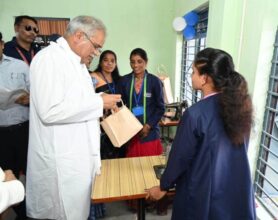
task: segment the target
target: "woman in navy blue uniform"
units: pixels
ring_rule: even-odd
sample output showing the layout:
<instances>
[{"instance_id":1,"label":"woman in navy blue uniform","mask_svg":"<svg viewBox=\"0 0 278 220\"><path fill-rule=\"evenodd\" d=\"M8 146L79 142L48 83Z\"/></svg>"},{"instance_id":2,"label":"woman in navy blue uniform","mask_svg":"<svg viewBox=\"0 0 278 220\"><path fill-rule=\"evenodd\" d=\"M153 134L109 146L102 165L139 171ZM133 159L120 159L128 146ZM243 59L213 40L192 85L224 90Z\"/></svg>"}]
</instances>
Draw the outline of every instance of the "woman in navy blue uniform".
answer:
<instances>
[{"instance_id":1,"label":"woman in navy blue uniform","mask_svg":"<svg viewBox=\"0 0 278 220\"><path fill-rule=\"evenodd\" d=\"M131 140L127 147L127 157L132 157L147 156L160 155L163 151L160 139L159 127L158 124L165 111L163 96L162 83L159 78L151 74L146 69L147 63L148 61L147 54L142 48L135 48L130 55L130 64L133 71L129 74L122 77L118 85L118 91L122 96L123 101L143 125L143 129Z\"/></svg>"},{"instance_id":2,"label":"woman in navy blue uniform","mask_svg":"<svg viewBox=\"0 0 278 220\"><path fill-rule=\"evenodd\" d=\"M160 138L159 128L158 124L165 111L164 101L163 96L162 83L158 77L148 72L146 68L148 62L147 53L142 48L135 48L130 55L130 65L133 71L129 74L122 77L118 85L118 91L122 96L123 101L143 125L143 129L134 137L131 140L127 145L126 153L126 157L154 156L162 154L163 150ZM157 203L150 203L148 208L153 209L156 205L158 214L163 215L167 212L167 200L163 200ZM132 200L128 204L131 209L136 209L137 205Z\"/></svg>"},{"instance_id":3,"label":"woman in navy blue uniform","mask_svg":"<svg viewBox=\"0 0 278 220\"><path fill-rule=\"evenodd\" d=\"M187 110L184 114L177 131L172 147L166 169L160 181L160 186L156 186L148 190L147 198L155 200L162 198L168 190L175 187L176 193L173 206L172 219L177 220L252 220L256 219L253 190L247 154L248 139L252 123L252 106L251 99L248 93L247 83L242 75L235 71L232 57L227 53L221 50L208 48L198 52L193 65L192 84L194 89L202 91L204 98Z\"/></svg>"}]
</instances>

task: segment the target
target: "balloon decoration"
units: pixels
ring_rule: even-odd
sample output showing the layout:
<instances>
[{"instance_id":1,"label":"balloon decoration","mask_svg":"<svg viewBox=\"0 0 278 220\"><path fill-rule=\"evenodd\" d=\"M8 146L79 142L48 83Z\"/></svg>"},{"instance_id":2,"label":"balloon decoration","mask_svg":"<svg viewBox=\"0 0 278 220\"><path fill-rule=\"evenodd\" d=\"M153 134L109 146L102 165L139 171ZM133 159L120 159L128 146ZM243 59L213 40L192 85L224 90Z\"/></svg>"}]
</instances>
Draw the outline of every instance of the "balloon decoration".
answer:
<instances>
[{"instance_id":1,"label":"balloon decoration","mask_svg":"<svg viewBox=\"0 0 278 220\"><path fill-rule=\"evenodd\" d=\"M181 31L186 27L186 23L184 18L182 17L176 17L173 22L173 27L175 31Z\"/></svg>"},{"instance_id":2,"label":"balloon decoration","mask_svg":"<svg viewBox=\"0 0 278 220\"><path fill-rule=\"evenodd\" d=\"M186 39L186 40L190 40L194 38L196 35L196 31L194 27L192 26L187 25L185 29L183 30L183 34Z\"/></svg>"},{"instance_id":3,"label":"balloon decoration","mask_svg":"<svg viewBox=\"0 0 278 220\"><path fill-rule=\"evenodd\" d=\"M173 26L174 30L178 32L182 32L186 40L190 40L194 38L196 35L196 30L194 26L198 23L199 19L199 17L197 13L193 11L192 11L182 16L184 17L176 17L173 22Z\"/></svg>"},{"instance_id":4,"label":"balloon decoration","mask_svg":"<svg viewBox=\"0 0 278 220\"><path fill-rule=\"evenodd\" d=\"M188 13L183 16L183 17L188 25L192 26L196 25L199 19L199 17L197 13L192 11Z\"/></svg>"}]
</instances>

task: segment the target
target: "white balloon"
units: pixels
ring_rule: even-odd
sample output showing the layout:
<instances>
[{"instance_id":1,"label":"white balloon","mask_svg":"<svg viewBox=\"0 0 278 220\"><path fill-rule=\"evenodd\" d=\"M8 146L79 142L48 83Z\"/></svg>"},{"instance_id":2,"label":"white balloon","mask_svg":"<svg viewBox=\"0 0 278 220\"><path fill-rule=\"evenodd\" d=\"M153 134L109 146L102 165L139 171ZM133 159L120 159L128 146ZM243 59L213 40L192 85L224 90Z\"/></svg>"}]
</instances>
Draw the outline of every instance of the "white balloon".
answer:
<instances>
[{"instance_id":1,"label":"white balloon","mask_svg":"<svg viewBox=\"0 0 278 220\"><path fill-rule=\"evenodd\" d=\"M182 31L186 26L186 22L184 18L182 17L176 17L173 22L173 27L175 31Z\"/></svg>"}]
</instances>

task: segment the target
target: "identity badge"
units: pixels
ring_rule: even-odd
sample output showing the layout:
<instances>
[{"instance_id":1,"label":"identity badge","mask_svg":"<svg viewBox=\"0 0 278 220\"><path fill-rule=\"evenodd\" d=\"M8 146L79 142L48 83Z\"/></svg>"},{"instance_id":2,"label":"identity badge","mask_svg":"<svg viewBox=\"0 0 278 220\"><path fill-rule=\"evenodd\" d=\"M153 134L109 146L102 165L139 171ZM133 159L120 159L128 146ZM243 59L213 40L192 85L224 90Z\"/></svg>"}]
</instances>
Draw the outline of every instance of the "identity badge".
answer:
<instances>
[{"instance_id":1,"label":"identity badge","mask_svg":"<svg viewBox=\"0 0 278 220\"><path fill-rule=\"evenodd\" d=\"M136 116L140 116L144 114L144 110L143 106L135 106L137 107L133 107L132 110L133 114Z\"/></svg>"}]
</instances>

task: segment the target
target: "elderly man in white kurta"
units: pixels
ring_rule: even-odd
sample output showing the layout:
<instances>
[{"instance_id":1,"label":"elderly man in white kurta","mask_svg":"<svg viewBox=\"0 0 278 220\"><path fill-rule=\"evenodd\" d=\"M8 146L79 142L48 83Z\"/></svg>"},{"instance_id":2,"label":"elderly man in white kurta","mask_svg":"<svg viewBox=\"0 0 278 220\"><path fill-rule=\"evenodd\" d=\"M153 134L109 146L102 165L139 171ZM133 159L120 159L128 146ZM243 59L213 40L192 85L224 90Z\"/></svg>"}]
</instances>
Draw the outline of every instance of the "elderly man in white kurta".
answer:
<instances>
[{"instance_id":1,"label":"elderly man in white kurta","mask_svg":"<svg viewBox=\"0 0 278 220\"><path fill-rule=\"evenodd\" d=\"M106 30L102 22L92 17L86 16L80 16L73 19L69 24L64 37L59 38L56 43L51 43L51 45L39 52L33 60L30 69L30 129L27 174L26 198L27 202L27 216L37 219L80 220L86 220L89 214L91 185L95 175L100 170L100 154L99 150L100 138L99 118L103 113L103 108L110 109L116 107L116 102L120 101L120 95L99 95L94 92L93 85L85 64L90 63L94 56L99 55L100 49L104 43Z\"/></svg>"}]
</instances>

